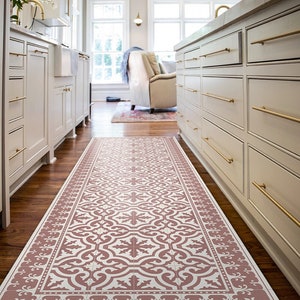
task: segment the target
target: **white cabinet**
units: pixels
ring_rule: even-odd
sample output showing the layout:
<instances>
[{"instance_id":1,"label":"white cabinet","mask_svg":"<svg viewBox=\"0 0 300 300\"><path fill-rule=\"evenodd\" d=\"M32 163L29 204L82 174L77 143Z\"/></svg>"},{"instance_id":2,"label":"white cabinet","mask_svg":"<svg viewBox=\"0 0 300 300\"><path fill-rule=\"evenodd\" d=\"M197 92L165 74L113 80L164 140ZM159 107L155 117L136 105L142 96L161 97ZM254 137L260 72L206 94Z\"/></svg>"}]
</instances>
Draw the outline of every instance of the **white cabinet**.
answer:
<instances>
[{"instance_id":1,"label":"white cabinet","mask_svg":"<svg viewBox=\"0 0 300 300\"><path fill-rule=\"evenodd\" d=\"M27 100L26 91L26 59L27 57L25 41L16 37L11 36L9 43L9 66L8 93L8 110L7 114L8 142L8 146L7 150L9 163L8 164L9 168L8 172L9 176L9 184L12 184L15 180L19 178L24 171L23 171L25 164L25 158L24 154L25 150L25 135L24 131L25 121L25 117L24 113L25 107L25 101Z\"/></svg>"},{"instance_id":2,"label":"white cabinet","mask_svg":"<svg viewBox=\"0 0 300 300\"><path fill-rule=\"evenodd\" d=\"M48 97L47 95L48 89L47 85L48 81L48 48L33 44L27 43L27 98L25 102L25 125L26 163L30 162L38 157L39 159L44 153L48 146Z\"/></svg>"},{"instance_id":3,"label":"white cabinet","mask_svg":"<svg viewBox=\"0 0 300 300\"><path fill-rule=\"evenodd\" d=\"M11 194L26 180L31 173L44 163L46 154L49 150L48 117L48 44L27 37L20 33L11 30L11 34L9 44L9 74L7 98L8 103L7 108L7 131L8 171L10 190Z\"/></svg>"},{"instance_id":4,"label":"white cabinet","mask_svg":"<svg viewBox=\"0 0 300 300\"><path fill-rule=\"evenodd\" d=\"M299 200L300 182L300 104L299 100L300 88L300 41L299 37L300 27L300 5L291 0L269 2L267 8L253 2L253 14L243 0L229 11L224 26L215 21L199 31L199 36L195 34L175 46L177 67L178 123L181 135L224 192L237 211L253 231L297 291L300 292L300 281L299 277L300 267L300 204Z\"/></svg>"},{"instance_id":5,"label":"white cabinet","mask_svg":"<svg viewBox=\"0 0 300 300\"><path fill-rule=\"evenodd\" d=\"M62 141L65 137L67 135L71 132L72 137L74 134L74 116L73 112L74 104L73 82L73 78L67 79L61 78L56 80L56 85L54 89L53 106L53 118L52 122L53 134L53 144L56 145ZM67 81L64 85L62 81Z\"/></svg>"},{"instance_id":6,"label":"white cabinet","mask_svg":"<svg viewBox=\"0 0 300 300\"><path fill-rule=\"evenodd\" d=\"M75 79L76 90L75 99L75 125L77 126L80 122L84 122L85 118L89 115L89 104L90 106L89 99L89 65L90 61L89 56L85 54L79 53L78 70L77 75Z\"/></svg>"}]
</instances>

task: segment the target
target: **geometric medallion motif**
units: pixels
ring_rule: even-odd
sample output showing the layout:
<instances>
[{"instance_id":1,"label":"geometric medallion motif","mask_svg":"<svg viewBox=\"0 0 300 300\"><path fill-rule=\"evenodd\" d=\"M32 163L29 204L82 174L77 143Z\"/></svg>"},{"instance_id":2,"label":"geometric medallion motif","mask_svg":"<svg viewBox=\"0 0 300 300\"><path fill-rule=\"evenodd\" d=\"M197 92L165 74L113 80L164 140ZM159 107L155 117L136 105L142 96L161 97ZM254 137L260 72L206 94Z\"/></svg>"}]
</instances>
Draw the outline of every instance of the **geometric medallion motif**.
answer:
<instances>
[{"instance_id":1,"label":"geometric medallion motif","mask_svg":"<svg viewBox=\"0 0 300 300\"><path fill-rule=\"evenodd\" d=\"M17 299L58 300L171 300L230 299L278 299L188 159L175 138L169 137L115 137L113 138L94 138L88 146L2 285L0 292L0 299L7 300Z\"/></svg>"}]
</instances>

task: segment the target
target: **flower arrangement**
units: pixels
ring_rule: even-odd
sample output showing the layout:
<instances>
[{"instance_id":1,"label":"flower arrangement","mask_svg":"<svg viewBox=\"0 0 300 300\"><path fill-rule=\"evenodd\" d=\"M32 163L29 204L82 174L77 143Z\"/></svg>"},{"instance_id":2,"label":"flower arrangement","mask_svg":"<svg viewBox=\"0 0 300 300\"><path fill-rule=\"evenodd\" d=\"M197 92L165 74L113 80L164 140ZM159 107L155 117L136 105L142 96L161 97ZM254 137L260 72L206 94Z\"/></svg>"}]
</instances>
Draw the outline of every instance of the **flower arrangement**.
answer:
<instances>
[{"instance_id":1,"label":"flower arrangement","mask_svg":"<svg viewBox=\"0 0 300 300\"><path fill-rule=\"evenodd\" d=\"M17 10L22 10L24 4L28 3L28 0L10 0L11 6L11 12L13 12L13 10L16 6ZM18 15L14 14L13 13L10 17L11 21L14 22L18 23L19 19L18 21Z\"/></svg>"}]
</instances>

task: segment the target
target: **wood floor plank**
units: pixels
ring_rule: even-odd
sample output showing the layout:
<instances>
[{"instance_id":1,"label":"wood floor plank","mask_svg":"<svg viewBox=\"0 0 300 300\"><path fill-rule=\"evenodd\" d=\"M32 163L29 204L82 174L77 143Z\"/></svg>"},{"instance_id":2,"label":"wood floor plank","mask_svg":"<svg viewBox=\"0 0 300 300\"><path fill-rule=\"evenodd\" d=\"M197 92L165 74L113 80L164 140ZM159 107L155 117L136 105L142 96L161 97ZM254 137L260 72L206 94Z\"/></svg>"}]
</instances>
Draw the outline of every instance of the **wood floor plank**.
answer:
<instances>
[{"instance_id":1,"label":"wood floor plank","mask_svg":"<svg viewBox=\"0 0 300 300\"><path fill-rule=\"evenodd\" d=\"M110 123L112 114L115 109L116 103L97 102L92 107L92 116L91 121L84 126L77 126L77 139L67 139L56 149L55 154L57 161L53 164L45 165L24 184L11 198L11 223L8 228L0 230L0 283L2 282L50 205L74 166L90 140L94 136L177 136L179 142L220 206L267 279L279 298L293 300L299 299L299 296L258 241L250 230L237 213L205 169L178 135L178 130L176 122L146 123Z\"/></svg>"}]
</instances>

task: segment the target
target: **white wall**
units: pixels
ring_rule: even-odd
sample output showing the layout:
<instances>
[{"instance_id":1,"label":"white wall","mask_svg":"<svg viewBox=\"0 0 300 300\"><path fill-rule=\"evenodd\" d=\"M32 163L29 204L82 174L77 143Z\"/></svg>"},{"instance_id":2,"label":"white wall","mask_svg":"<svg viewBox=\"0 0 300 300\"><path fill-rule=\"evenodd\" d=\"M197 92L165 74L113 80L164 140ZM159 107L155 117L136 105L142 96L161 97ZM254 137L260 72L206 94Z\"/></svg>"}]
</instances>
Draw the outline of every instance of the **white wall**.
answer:
<instances>
[{"instance_id":1,"label":"white wall","mask_svg":"<svg viewBox=\"0 0 300 300\"><path fill-rule=\"evenodd\" d=\"M148 32L147 5L147 0L130 0L130 43L130 47L134 46L138 46L144 49L148 49ZM136 26L133 22L137 15L139 11L140 16L143 21L142 25L140 26Z\"/></svg>"}]
</instances>

